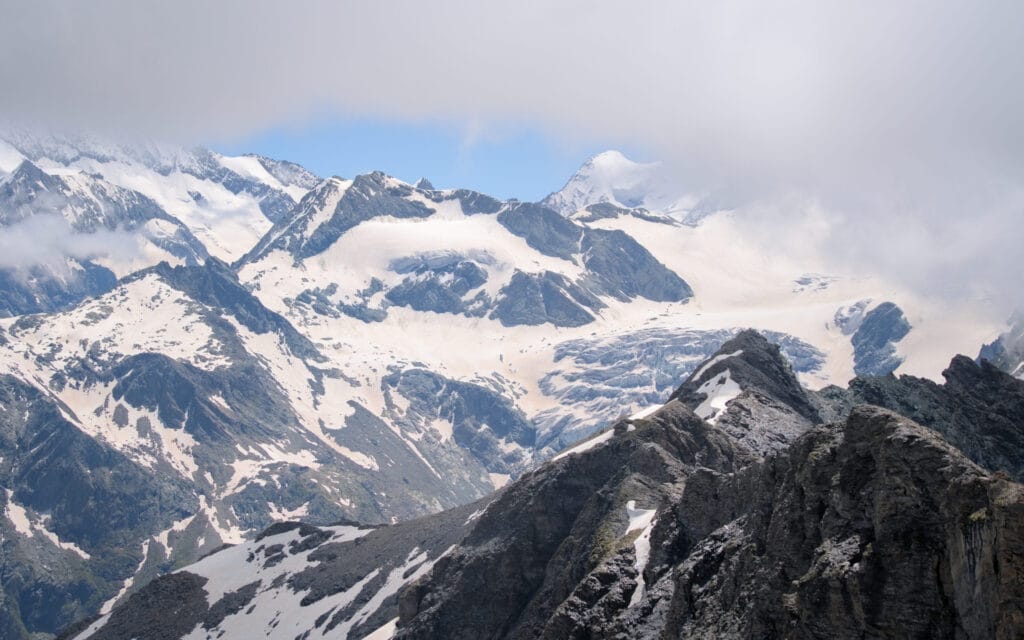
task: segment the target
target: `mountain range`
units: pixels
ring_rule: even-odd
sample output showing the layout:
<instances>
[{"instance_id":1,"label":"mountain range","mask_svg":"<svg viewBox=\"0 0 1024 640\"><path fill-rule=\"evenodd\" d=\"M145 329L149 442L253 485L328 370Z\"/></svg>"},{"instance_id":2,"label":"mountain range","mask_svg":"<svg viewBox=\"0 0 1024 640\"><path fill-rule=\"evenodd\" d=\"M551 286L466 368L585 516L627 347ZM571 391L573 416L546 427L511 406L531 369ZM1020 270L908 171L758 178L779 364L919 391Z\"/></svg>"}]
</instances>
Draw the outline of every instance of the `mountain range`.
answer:
<instances>
[{"instance_id":1,"label":"mountain range","mask_svg":"<svg viewBox=\"0 0 1024 640\"><path fill-rule=\"evenodd\" d=\"M744 331L725 343L656 410L624 418L481 501L389 527L276 523L250 542L224 550L148 584L105 616L70 629L64 638L107 640L138 638L703 638L828 637L1014 638L1024 626L1024 488L1022 484L1024 383L989 365L958 356L951 362L942 385L911 377L858 378L849 388L810 392L800 385L779 348L754 331Z\"/></svg>"},{"instance_id":2,"label":"mountain range","mask_svg":"<svg viewBox=\"0 0 1024 640\"><path fill-rule=\"evenodd\" d=\"M862 401L884 406L939 432L984 467L1019 470L991 441L1015 442L1011 427L997 437L970 435L963 417L946 421L913 410L918 397L954 414L964 398L933 382L956 352L973 353L1002 329L968 315L956 315L880 279L827 273L822 265L798 264L748 241L739 216L705 196L678 194L656 169L611 151L589 160L565 186L540 203L504 201L466 189L436 189L427 181L410 184L379 172L347 178L322 178L291 162L155 145L122 145L87 137L9 131L0 139L0 267L0 542L0 627L9 638L55 633L77 620L110 613L104 620L138 619L139 602L170 612L162 597L174 593L195 607L173 624L220 626L266 590L253 577L272 570L290 585L308 568L297 613L314 604L355 635L396 618L399 592L474 530L486 503L537 488L530 483L582 457L565 451L624 430L619 418L684 405L698 417L674 418L669 432L709 419L732 466L700 465L721 473L737 470L749 460L788 455L794 442L826 422L838 423ZM980 353L1004 370L1021 376L1018 323ZM741 328L756 327L778 350L757 344L765 359L709 379L752 337ZM231 565L250 580L215 587L228 601L198 600L203 582ZM132 637L132 627L117 623L96 637ZM380 548L377 565L344 549ZM674 450L691 467L705 452Z\"/></svg>"}]
</instances>

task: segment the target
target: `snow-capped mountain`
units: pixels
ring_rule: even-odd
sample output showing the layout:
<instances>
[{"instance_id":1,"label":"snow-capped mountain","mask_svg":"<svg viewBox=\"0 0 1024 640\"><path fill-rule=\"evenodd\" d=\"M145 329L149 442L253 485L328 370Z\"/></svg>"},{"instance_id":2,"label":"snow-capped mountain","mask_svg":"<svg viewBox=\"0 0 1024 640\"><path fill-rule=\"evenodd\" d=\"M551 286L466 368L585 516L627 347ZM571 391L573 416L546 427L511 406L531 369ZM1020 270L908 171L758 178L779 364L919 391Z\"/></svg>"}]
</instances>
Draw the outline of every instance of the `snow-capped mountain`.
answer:
<instances>
[{"instance_id":1,"label":"snow-capped mountain","mask_svg":"<svg viewBox=\"0 0 1024 640\"><path fill-rule=\"evenodd\" d=\"M47 174L78 180L85 176L137 198L144 197L167 216L180 222L201 241L209 254L225 261L236 260L252 247L274 222L286 216L309 189L321 180L297 164L250 155L231 157L207 150L154 145L142 146L121 145L86 137L45 135L34 132L8 131L0 134L0 174L14 172L26 159ZM34 213L44 212L46 208L36 207Z\"/></svg>"},{"instance_id":2,"label":"snow-capped mountain","mask_svg":"<svg viewBox=\"0 0 1024 640\"><path fill-rule=\"evenodd\" d=\"M599 154L589 159L563 187L545 198L543 204L566 216L607 217L622 214L659 218L695 225L704 217L726 208L705 197L687 193L685 186L677 184L659 163L640 163L632 161L620 152L611 150Z\"/></svg>"},{"instance_id":3,"label":"snow-capped mountain","mask_svg":"<svg viewBox=\"0 0 1024 640\"><path fill-rule=\"evenodd\" d=\"M728 638L800 636L853 637L869 633L897 637L1012 637L1002 632L1019 629L1024 519L1020 431L1006 428L1024 412L1024 384L993 367L958 356L948 367L944 386L909 376L859 379L849 388L812 393L800 385L780 350L754 331L735 336L685 380L665 405L623 419L484 500L422 519L376 529L279 523L246 544L219 552L152 582L99 619L85 622L65 635L76 640L339 637L344 638Z\"/></svg>"},{"instance_id":4,"label":"snow-capped mountain","mask_svg":"<svg viewBox=\"0 0 1024 640\"><path fill-rule=\"evenodd\" d=\"M118 145L92 138L9 131L0 134L0 226L7 242L20 248L0 262L0 316L63 310L87 296L105 293L117 278L165 260L173 264L199 264L209 255L230 261L243 255L275 221L281 219L320 179L297 164L255 156L227 157L204 149L188 150L174 147Z\"/></svg>"},{"instance_id":5,"label":"snow-capped mountain","mask_svg":"<svg viewBox=\"0 0 1024 640\"><path fill-rule=\"evenodd\" d=\"M0 367L5 393L0 460L4 540L17 567L58 567L52 571L26 570L3 586L0 614L33 632L47 633L125 599L148 579L188 563L222 543L250 539L273 521L300 518L319 528L344 519L373 525L401 521L480 499L625 415L660 406L681 380L696 372L703 393L726 398L742 380L699 365L746 326L762 329L804 383L815 387L895 370L937 377L954 351L973 351L994 329L968 315L957 316L877 279L824 274L821 264L797 264L745 242L741 223L727 211L679 225L667 209L621 208L629 199L594 203L566 216L544 205L500 200L468 190L437 190L424 180L414 186L382 173L320 180L297 165L254 156L226 157L209 151L123 146L88 140L12 136L0 149L2 238L34 219L59 217L78 241L112 233L145 249L135 264L116 252L63 255L69 274L50 270L35 279L0 270L4 292L11 318L0 320ZM30 473L51 466L81 489L68 495ZM755 415L776 415L772 403L736 401ZM768 432L758 432L759 452L779 448ZM416 571L416 554L386 570ZM99 503L112 505L109 521L90 516Z\"/></svg>"}]
</instances>

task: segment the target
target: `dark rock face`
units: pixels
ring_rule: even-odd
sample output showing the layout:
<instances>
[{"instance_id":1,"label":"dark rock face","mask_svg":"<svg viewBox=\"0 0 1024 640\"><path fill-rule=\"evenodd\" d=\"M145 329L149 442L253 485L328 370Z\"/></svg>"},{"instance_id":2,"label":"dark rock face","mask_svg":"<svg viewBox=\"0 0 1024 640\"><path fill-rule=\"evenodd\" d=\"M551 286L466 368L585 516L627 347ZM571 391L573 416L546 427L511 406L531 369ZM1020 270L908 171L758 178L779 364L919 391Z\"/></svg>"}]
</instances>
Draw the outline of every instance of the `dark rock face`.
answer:
<instances>
[{"instance_id":1,"label":"dark rock face","mask_svg":"<svg viewBox=\"0 0 1024 640\"><path fill-rule=\"evenodd\" d=\"M631 495L645 506L673 500L679 483L695 465L706 464L733 470L741 458L729 441L680 405L672 402L658 417L638 429L613 437L609 444L556 462L524 477L492 503L457 550L437 564L429 580L405 592L401 606L400 638L544 638L547 622L585 580L620 543L626 495ZM610 574L611 581L621 581L622 575Z\"/></svg>"},{"instance_id":2,"label":"dark rock face","mask_svg":"<svg viewBox=\"0 0 1024 640\"><path fill-rule=\"evenodd\" d=\"M602 202L589 205L571 217L580 222L590 222L602 219L612 219L624 216L631 216L642 220L669 225L675 225L679 223L665 215L653 213L641 207L631 208L623 208L607 202Z\"/></svg>"},{"instance_id":3,"label":"dark rock face","mask_svg":"<svg viewBox=\"0 0 1024 640\"><path fill-rule=\"evenodd\" d=\"M514 203L497 215L498 222L514 234L523 238L529 246L546 255L572 261L575 254L579 253L580 245L583 233L583 228L562 216L553 210L538 204Z\"/></svg>"},{"instance_id":4,"label":"dark rock face","mask_svg":"<svg viewBox=\"0 0 1024 640\"><path fill-rule=\"evenodd\" d=\"M392 265L392 270L398 273L409 274L400 284L388 290L385 296L390 303L400 306L407 306L416 310L458 314L480 317L486 313L491 303L489 296L482 291L467 300L466 295L486 283L489 274L474 261L455 254L445 254L440 256L416 256Z\"/></svg>"},{"instance_id":5,"label":"dark rock face","mask_svg":"<svg viewBox=\"0 0 1024 640\"><path fill-rule=\"evenodd\" d=\"M132 275L127 280L143 279L150 273L157 273L167 283L197 301L231 314L243 325L257 334L263 334L273 331L281 333L292 351L298 356L315 360L321 359L316 347L279 314L268 309L238 281L237 275L226 263L210 257L202 267L172 267L165 262Z\"/></svg>"},{"instance_id":6,"label":"dark rock face","mask_svg":"<svg viewBox=\"0 0 1024 640\"><path fill-rule=\"evenodd\" d=\"M117 281L115 274L106 268L88 261L76 263L82 270L72 269L66 274L59 274L44 265L18 269L0 269L0 318L28 314L53 312L70 308L88 297L101 295L113 289Z\"/></svg>"},{"instance_id":7,"label":"dark rock face","mask_svg":"<svg viewBox=\"0 0 1024 640\"><path fill-rule=\"evenodd\" d=\"M208 610L203 585L208 581L204 578L187 572L180 572L159 577L149 584L146 589L132 595L124 607L120 607L110 615L110 619L98 632L91 637L104 640L130 640L143 637L155 640L176 640L182 637L203 620Z\"/></svg>"},{"instance_id":8,"label":"dark rock face","mask_svg":"<svg viewBox=\"0 0 1024 640\"><path fill-rule=\"evenodd\" d=\"M388 185L387 177L382 173L377 172L356 177L337 205L333 215L327 223L313 230L308 240L298 251L296 257L301 258L317 255L336 241L339 236L361 222L382 215L387 215L400 218L427 217L435 211L422 204L408 200L404 196L409 196L412 188Z\"/></svg>"},{"instance_id":9,"label":"dark rock face","mask_svg":"<svg viewBox=\"0 0 1024 640\"><path fill-rule=\"evenodd\" d=\"M899 342L911 329L900 308L891 302L885 302L880 304L865 315L857 330L853 334L851 340L854 347L854 371L859 376L874 376L885 375L895 370L904 360L896 354L895 343Z\"/></svg>"},{"instance_id":10,"label":"dark rock face","mask_svg":"<svg viewBox=\"0 0 1024 640\"><path fill-rule=\"evenodd\" d=\"M269 623L266 633L279 637L363 637L398 616L397 588L410 584L456 544L486 505L476 503L388 527L372 528L349 523L320 527L294 522L280 522L267 529L252 541L223 549L184 570L155 579L122 603L108 616L72 627L60 637L68 640L89 629L88 637L112 640L146 639L177 640L195 632L212 637L250 637L267 635L252 624L255 617ZM216 568L226 566L232 567L230 574Z\"/></svg>"},{"instance_id":11,"label":"dark rock face","mask_svg":"<svg viewBox=\"0 0 1024 640\"><path fill-rule=\"evenodd\" d=\"M753 330L744 330L723 344L709 362L711 366L700 369L677 389L670 397L690 406L695 406L705 399L704 394L698 391L701 383L728 369L732 378L741 388L753 390L787 406L812 423L820 422L820 418L807 393L794 376L792 367L782 354L778 345L770 343L762 334Z\"/></svg>"},{"instance_id":12,"label":"dark rock face","mask_svg":"<svg viewBox=\"0 0 1024 640\"><path fill-rule=\"evenodd\" d=\"M986 361L978 364L963 356L957 356L943 373L946 381L942 386L929 380L911 376L866 378L859 378L852 381L848 397L838 400L847 404L868 403L888 408L935 430L977 464L992 471L1004 471L1020 482L1024 482L1024 382L1005 373Z\"/></svg>"},{"instance_id":13,"label":"dark rock face","mask_svg":"<svg viewBox=\"0 0 1024 640\"><path fill-rule=\"evenodd\" d=\"M532 274L516 271L506 286L499 292L495 308L490 317L498 319L506 326L551 324L570 327L581 326L593 321L594 317L591 312L604 308L604 304L593 294L556 273L548 271L538 274Z\"/></svg>"},{"instance_id":14,"label":"dark rock face","mask_svg":"<svg viewBox=\"0 0 1024 640\"><path fill-rule=\"evenodd\" d=\"M689 286L677 275L659 262L645 249L630 236L619 230L586 229L581 244L584 264L593 275L589 277L595 289L620 300L629 300L639 296L653 301L672 302L682 301L691 298L693 293Z\"/></svg>"},{"instance_id":15,"label":"dark rock face","mask_svg":"<svg viewBox=\"0 0 1024 640\"><path fill-rule=\"evenodd\" d=\"M575 262L579 258L588 271L581 285L591 292L624 300L642 297L656 301L682 301L691 298L694 293L681 278L658 261L631 237L622 231L585 228L541 205L514 203L498 214L498 221L513 233L524 238L529 246L547 255Z\"/></svg>"},{"instance_id":16,"label":"dark rock face","mask_svg":"<svg viewBox=\"0 0 1024 640\"><path fill-rule=\"evenodd\" d=\"M502 202L490 196L477 192L465 189L458 189L448 192L435 192L430 194L433 201L442 202L449 200L459 200L464 213L468 215L483 214L495 214L504 206Z\"/></svg>"},{"instance_id":17,"label":"dark rock face","mask_svg":"<svg viewBox=\"0 0 1024 640\"><path fill-rule=\"evenodd\" d=\"M503 395L484 386L450 379L423 369L410 369L386 375L382 382L386 400L390 406L389 413L396 426L412 433L428 432L438 419L449 426L452 440L469 452L490 472L518 475L530 461L521 450L505 451L513 443L530 449L535 444L536 434L530 420ZM406 408L400 412L394 400L400 395L405 400ZM431 437L444 439L446 435L434 432Z\"/></svg>"},{"instance_id":18,"label":"dark rock face","mask_svg":"<svg viewBox=\"0 0 1024 640\"><path fill-rule=\"evenodd\" d=\"M816 429L799 440L788 452L733 477L711 472L691 483L675 513L687 538L698 541L681 564L654 589L671 597L653 604L652 616L665 615L665 630L673 637L808 637L863 638L866 631L878 637L960 638L1013 638L1024 626L1019 573L1024 566L1020 550L1024 540L1024 493L1021 486L983 472L931 431L883 410L864 408L853 412L845 425ZM703 520L709 500L722 500L745 515L737 519Z\"/></svg>"},{"instance_id":19,"label":"dark rock face","mask_svg":"<svg viewBox=\"0 0 1024 640\"><path fill-rule=\"evenodd\" d=\"M785 451L756 464L675 402L652 419L603 446L530 474L495 501L457 551L438 563L426 580L404 592L398 638L582 638L671 637L695 638L832 637L1011 638L1024 627L1024 590L1019 579L1024 563L1024 488L1001 477L987 475L931 431L885 410L866 408L855 411L845 423L811 430ZM616 503L625 493L658 509L642 583L634 567L638 555L620 519L613 527ZM637 600L632 597L641 584L649 585Z\"/></svg>"},{"instance_id":20,"label":"dark rock face","mask_svg":"<svg viewBox=\"0 0 1024 640\"><path fill-rule=\"evenodd\" d=\"M52 634L96 607L117 592L124 577L134 571L142 559L137 544L126 548L125 541L168 526L185 515L185 506L196 506L184 483L172 477L158 477L112 449L86 436L62 416L60 407L42 393L10 376L0 376L0 502L5 506L0 514L10 514L14 508L28 509L27 519L43 526L64 543L73 543L90 557L56 545L41 534L28 537L16 535L17 528L0 517L0 628L19 629L2 637L14 639L28 637L26 629ZM35 514L47 514L45 522ZM102 517L96 507L102 504Z\"/></svg>"},{"instance_id":21,"label":"dark rock face","mask_svg":"<svg viewBox=\"0 0 1024 640\"><path fill-rule=\"evenodd\" d=\"M428 217L434 213L433 209L406 197L414 193L411 186L394 183L383 173L375 172L356 177L343 192L338 179L326 180L308 193L295 207L286 218L281 219L239 263L252 261L276 249L286 250L298 260L321 254L343 234L362 222L384 215L402 218ZM309 225L334 203L325 221L314 228Z\"/></svg>"}]
</instances>

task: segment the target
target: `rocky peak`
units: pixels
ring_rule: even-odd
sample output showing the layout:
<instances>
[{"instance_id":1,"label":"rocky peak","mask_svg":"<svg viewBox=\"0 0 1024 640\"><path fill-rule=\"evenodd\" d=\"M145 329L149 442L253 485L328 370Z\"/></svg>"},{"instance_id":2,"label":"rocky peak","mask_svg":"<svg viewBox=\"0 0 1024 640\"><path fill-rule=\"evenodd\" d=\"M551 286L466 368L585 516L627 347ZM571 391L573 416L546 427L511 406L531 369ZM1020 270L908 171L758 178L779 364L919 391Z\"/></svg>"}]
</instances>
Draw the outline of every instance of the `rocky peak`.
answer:
<instances>
[{"instance_id":1,"label":"rocky peak","mask_svg":"<svg viewBox=\"0 0 1024 640\"><path fill-rule=\"evenodd\" d=\"M39 213L55 213L59 215L61 210L67 202L64 192L65 188L61 179L46 173L27 159L21 162L14 171L0 180L0 224L14 224ZM47 198L44 206L38 201L42 198Z\"/></svg>"},{"instance_id":2,"label":"rocky peak","mask_svg":"<svg viewBox=\"0 0 1024 640\"><path fill-rule=\"evenodd\" d=\"M230 265L210 256L202 266L171 266L164 261L152 268L134 274L127 280L141 280L151 273L156 273L172 287L187 294L194 300L232 315L243 325L258 334L276 332L282 335L292 353L315 361L323 358L314 344L299 332L281 315L269 309L239 282L237 275Z\"/></svg>"},{"instance_id":3,"label":"rocky peak","mask_svg":"<svg viewBox=\"0 0 1024 640\"><path fill-rule=\"evenodd\" d=\"M37 185L41 188L52 191L59 190L60 184L59 179L45 172L29 160L25 159L18 166L7 178L6 183L11 185L26 186Z\"/></svg>"},{"instance_id":4,"label":"rocky peak","mask_svg":"<svg viewBox=\"0 0 1024 640\"><path fill-rule=\"evenodd\" d=\"M761 333L748 328L726 342L719 350L690 376L671 396L692 407L697 407L708 398L708 383L725 376L741 391L755 393L769 398L785 405L807 420L815 423L820 422L820 417L794 372L778 346L769 342Z\"/></svg>"}]
</instances>

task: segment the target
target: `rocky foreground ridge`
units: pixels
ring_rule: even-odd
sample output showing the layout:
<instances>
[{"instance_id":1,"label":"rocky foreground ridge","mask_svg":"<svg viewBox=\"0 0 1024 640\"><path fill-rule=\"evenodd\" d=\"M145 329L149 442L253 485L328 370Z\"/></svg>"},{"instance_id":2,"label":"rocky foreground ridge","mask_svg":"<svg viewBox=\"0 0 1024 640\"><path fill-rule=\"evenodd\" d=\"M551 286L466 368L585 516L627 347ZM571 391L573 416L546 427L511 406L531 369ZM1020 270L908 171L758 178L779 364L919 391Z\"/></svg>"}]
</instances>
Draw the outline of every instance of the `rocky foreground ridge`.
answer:
<instances>
[{"instance_id":1,"label":"rocky foreground ridge","mask_svg":"<svg viewBox=\"0 0 1024 640\"><path fill-rule=\"evenodd\" d=\"M255 541L220 551L185 569L157 579L102 617L66 631L65 638L344 638L1017 638L1024 632L1024 487L1019 484L1021 449L1008 449L1021 438L1024 383L987 365L955 358L941 386L907 377L857 380L850 388L811 393L800 387L777 347L749 330L729 341L652 414L624 419L476 504L390 527L275 525Z\"/></svg>"}]
</instances>

